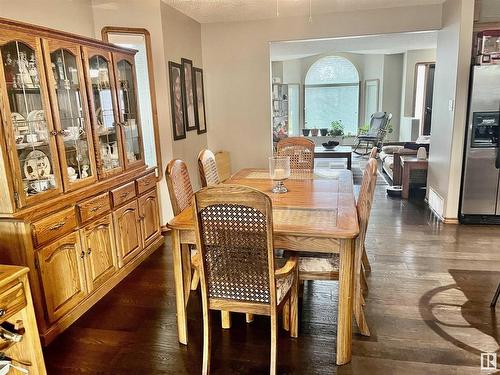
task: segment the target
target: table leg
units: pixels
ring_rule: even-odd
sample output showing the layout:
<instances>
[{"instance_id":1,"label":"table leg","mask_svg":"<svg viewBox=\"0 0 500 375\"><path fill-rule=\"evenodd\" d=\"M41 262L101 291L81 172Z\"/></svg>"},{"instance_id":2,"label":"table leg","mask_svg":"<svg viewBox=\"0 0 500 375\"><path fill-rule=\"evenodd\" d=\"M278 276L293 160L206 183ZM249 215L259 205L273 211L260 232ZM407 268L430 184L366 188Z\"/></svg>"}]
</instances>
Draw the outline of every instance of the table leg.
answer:
<instances>
[{"instance_id":1,"label":"table leg","mask_svg":"<svg viewBox=\"0 0 500 375\"><path fill-rule=\"evenodd\" d=\"M347 157L347 169L350 170L352 169L352 154L349 154Z\"/></svg>"},{"instance_id":2,"label":"table leg","mask_svg":"<svg viewBox=\"0 0 500 375\"><path fill-rule=\"evenodd\" d=\"M351 361L352 351L352 324L353 308L354 276L354 240L347 239L341 241L340 248L340 262L339 285L338 321L337 334L337 355L336 359L337 365L342 365Z\"/></svg>"},{"instance_id":3,"label":"table leg","mask_svg":"<svg viewBox=\"0 0 500 375\"><path fill-rule=\"evenodd\" d=\"M404 199L408 199L409 197L409 193L410 173L410 169L409 167L406 163L403 167L402 186L402 198Z\"/></svg>"},{"instance_id":4,"label":"table leg","mask_svg":"<svg viewBox=\"0 0 500 375\"><path fill-rule=\"evenodd\" d=\"M182 247L180 241L180 235L179 231L174 229L171 234L172 238L172 248L173 258L174 278L176 301L177 324L178 332L178 339L180 343L187 345L188 341L187 328L187 320L186 316L184 282L183 272L182 251Z\"/></svg>"}]
</instances>

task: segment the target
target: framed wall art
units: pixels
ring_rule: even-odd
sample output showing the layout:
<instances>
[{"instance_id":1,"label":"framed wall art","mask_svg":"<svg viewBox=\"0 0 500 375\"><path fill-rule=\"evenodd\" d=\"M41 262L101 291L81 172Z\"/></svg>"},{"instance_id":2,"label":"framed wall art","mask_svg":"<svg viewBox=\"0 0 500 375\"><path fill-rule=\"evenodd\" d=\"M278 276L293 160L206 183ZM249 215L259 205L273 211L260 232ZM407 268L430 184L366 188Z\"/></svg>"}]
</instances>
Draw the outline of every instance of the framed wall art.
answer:
<instances>
[{"instance_id":1,"label":"framed wall art","mask_svg":"<svg viewBox=\"0 0 500 375\"><path fill-rule=\"evenodd\" d=\"M184 105L183 102L184 92L182 76L182 65L169 61L168 65L169 69L170 91L173 133L174 140L186 138L185 117Z\"/></svg>"}]
</instances>

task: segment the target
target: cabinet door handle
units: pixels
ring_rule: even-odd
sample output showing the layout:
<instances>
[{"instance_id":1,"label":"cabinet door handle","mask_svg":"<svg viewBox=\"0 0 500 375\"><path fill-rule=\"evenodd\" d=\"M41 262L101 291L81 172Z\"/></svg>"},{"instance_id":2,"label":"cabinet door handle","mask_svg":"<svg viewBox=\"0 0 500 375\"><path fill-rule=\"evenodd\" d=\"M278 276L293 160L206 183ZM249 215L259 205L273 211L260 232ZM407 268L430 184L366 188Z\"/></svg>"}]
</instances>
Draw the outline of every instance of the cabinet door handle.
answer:
<instances>
[{"instance_id":1,"label":"cabinet door handle","mask_svg":"<svg viewBox=\"0 0 500 375\"><path fill-rule=\"evenodd\" d=\"M6 310L2 308L0 310L0 317L4 316L6 314Z\"/></svg>"},{"instance_id":2,"label":"cabinet door handle","mask_svg":"<svg viewBox=\"0 0 500 375\"><path fill-rule=\"evenodd\" d=\"M89 247L87 251L87 255L90 255L92 251L93 250Z\"/></svg>"},{"instance_id":3,"label":"cabinet door handle","mask_svg":"<svg viewBox=\"0 0 500 375\"><path fill-rule=\"evenodd\" d=\"M129 192L125 192L121 194L120 197L121 199L126 198L129 194Z\"/></svg>"},{"instance_id":4,"label":"cabinet door handle","mask_svg":"<svg viewBox=\"0 0 500 375\"><path fill-rule=\"evenodd\" d=\"M98 206L96 206L89 209L90 212L94 212L98 211L100 207Z\"/></svg>"},{"instance_id":5,"label":"cabinet door handle","mask_svg":"<svg viewBox=\"0 0 500 375\"><path fill-rule=\"evenodd\" d=\"M85 255L84 249L83 251L82 249L80 256L81 259L84 259Z\"/></svg>"},{"instance_id":6,"label":"cabinet door handle","mask_svg":"<svg viewBox=\"0 0 500 375\"><path fill-rule=\"evenodd\" d=\"M56 223L48 228L51 231L56 230L64 226L65 224L64 220L63 222L60 222Z\"/></svg>"}]
</instances>

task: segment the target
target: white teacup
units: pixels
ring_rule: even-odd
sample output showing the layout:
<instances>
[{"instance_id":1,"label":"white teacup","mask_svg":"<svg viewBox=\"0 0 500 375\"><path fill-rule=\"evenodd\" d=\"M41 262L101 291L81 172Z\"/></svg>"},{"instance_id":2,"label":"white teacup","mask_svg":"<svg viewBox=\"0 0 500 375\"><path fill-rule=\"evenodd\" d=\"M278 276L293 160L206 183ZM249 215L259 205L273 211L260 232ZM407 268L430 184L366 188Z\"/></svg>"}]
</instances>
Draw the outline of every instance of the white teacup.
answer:
<instances>
[{"instance_id":1,"label":"white teacup","mask_svg":"<svg viewBox=\"0 0 500 375\"><path fill-rule=\"evenodd\" d=\"M34 143L38 141L38 139L37 134L27 134L26 137L26 142L29 143Z\"/></svg>"}]
</instances>

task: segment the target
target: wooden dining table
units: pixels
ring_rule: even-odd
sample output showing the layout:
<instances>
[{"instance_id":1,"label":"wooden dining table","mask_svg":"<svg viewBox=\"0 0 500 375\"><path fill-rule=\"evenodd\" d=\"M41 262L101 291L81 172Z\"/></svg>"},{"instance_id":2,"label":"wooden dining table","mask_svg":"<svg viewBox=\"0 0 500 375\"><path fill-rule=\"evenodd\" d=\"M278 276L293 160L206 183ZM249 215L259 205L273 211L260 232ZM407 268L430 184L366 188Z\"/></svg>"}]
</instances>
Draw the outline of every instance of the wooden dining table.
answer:
<instances>
[{"instance_id":1,"label":"wooden dining table","mask_svg":"<svg viewBox=\"0 0 500 375\"><path fill-rule=\"evenodd\" d=\"M354 279L354 254L355 240L359 231L357 213L353 189L352 173L348 170L333 170L322 173L316 172L293 172L285 182L288 192L281 194L272 193L273 182L269 177L268 170L258 169L243 169L231 177L226 183L243 185L255 188L271 197L273 208L273 239L275 248L298 252L339 253L340 261L336 363L340 365L350 362L352 354L352 326ZM188 207L169 222L168 227L172 229L172 242L174 277L175 282L178 335L179 342L187 345L188 341L186 307L190 291L190 255L188 245L195 244L194 220L192 207Z\"/></svg>"}]
</instances>

